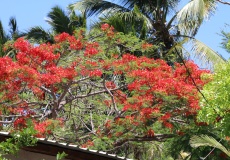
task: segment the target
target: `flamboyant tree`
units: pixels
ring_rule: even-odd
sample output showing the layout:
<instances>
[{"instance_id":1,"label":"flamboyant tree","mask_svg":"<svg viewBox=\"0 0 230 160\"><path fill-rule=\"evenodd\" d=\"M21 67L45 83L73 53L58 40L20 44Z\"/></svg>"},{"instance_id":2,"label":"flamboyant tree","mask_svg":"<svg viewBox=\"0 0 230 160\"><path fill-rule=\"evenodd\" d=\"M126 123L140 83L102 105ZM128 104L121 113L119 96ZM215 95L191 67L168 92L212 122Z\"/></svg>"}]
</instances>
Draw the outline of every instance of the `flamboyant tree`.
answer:
<instances>
[{"instance_id":1,"label":"flamboyant tree","mask_svg":"<svg viewBox=\"0 0 230 160\"><path fill-rule=\"evenodd\" d=\"M17 53L15 61L8 57L0 58L0 108L3 119L1 122L4 129L7 127L13 131L22 130L23 128L32 127L36 131L35 136L40 137L52 136L56 140L79 144L83 147L92 147L103 150L136 158L140 157L142 153L138 149L139 143L152 141L161 142L169 138L183 135L185 131L190 129L192 123L199 126L204 124L196 122L196 116L197 112L200 108L199 103L199 96L198 89L202 89L203 85L210 80L202 77L209 71L199 69L197 65L190 61L185 62L185 65L176 63L171 67L164 61L160 59L156 60L144 57L137 57L122 51L121 46L131 51L151 52L156 46L131 39L127 41L126 36L121 33L115 33L112 26L105 24L101 26L101 31L92 31L90 37L84 36L84 32L79 31L72 35L65 33L55 36L55 44L48 44L34 45L21 38L11 45L7 46L13 48ZM10 127L8 124L10 123L14 124ZM127 150L121 151L122 148Z\"/></svg>"}]
</instances>

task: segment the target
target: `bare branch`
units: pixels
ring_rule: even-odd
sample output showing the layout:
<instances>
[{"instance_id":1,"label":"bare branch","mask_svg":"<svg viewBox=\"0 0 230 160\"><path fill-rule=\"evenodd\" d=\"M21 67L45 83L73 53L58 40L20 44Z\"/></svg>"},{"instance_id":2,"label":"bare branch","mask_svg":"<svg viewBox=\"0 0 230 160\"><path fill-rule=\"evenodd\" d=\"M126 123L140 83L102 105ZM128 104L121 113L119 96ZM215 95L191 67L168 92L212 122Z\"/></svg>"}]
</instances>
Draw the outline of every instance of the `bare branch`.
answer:
<instances>
[{"instance_id":1,"label":"bare branch","mask_svg":"<svg viewBox=\"0 0 230 160\"><path fill-rule=\"evenodd\" d=\"M118 108L117 108L115 100L113 95L110 91L106 86L105 81L105 80L104 78L103 83L104 87L109 94L112 100L113 106L114 109L117 115L119 115Z\"/></svg>"},{"instance_id":2,"label":"bare branch","mask_svg":"<svg viewBox=\"0 0 230 160\"><path fill-rule=\"evenodd\" d=\"M38 87L41 89L50 94L51 94L51 91L43 86L40 86L42 87Z\"/></svg>"},{"instance_id":3,"label":"bare branch","mask_svg":"<svg viewBox=\"0 0 230 160\"><path fill-rule=\"evenodd\" d=\"M79 117L79 118L82 123L86 128L87 130L94 134L96 134L88 127L87 126L81 117Z\"/></svg>"},{"instance_id":4,"label":"bare branch","mask_svg":"<svg viewBox=\"0 0 230 160\"><path fill-rule=\"evenodd\" d=\"M182 125L185 124L183 125L188 124L186 121L180 119L174 118L171 119L172 122L176 122L182 124Z\"/></svg>"},{"instance_id":5,"label":"bare branch","mask_svg":"<svg viewBox=\"0 0 230 160\"><path fill-rule=\"evenodd\" d=\"M82 81L84 81L90 78L91 77L85 77L76 81L73 81L72 85L73 84L77 84Z\"/></svg>"},{"instance_id":6,"label":"bare branch","mask_svg":"<svg viewBox=\"0 0 230 160\"><path fill-rule=\"evenodd\" d=\"M95 129L93 121L92 111L90 109L90 121L93 134L94 132L95 134Z\"/></svg>"},{"instance_id":7,"label":"bare branch","mask_svg":"<svg viewBox=\"0 0 230 160\"><path fill-rule=\"evenodd\" d=\"M101 90L103 91L99 91L84 95L75 96L72 98L68 100L68 102L72 101L72 100L80 98L84 98L92 96L99 94L105 93L108 91L106 90ZM117 88L109 90L111 93L111 91L115 91L120 89L124 87L126 87L126 85L122 86L121 86Z\"/></svg>"},{"instance_id":8,"label":"bare branch","mask_svg":"<svg viewBox=\"0 0 230 160\"><path fill-rule=\"evenodd\" d=\"M0 121L0 124L11 124L15 121Z\"/></svg>"},{"instance_id":9,"label":"bare branch","mask_svg":"<svg viewBox=\"0 0 230 160\"><path fill-rule=\"evenodd\" d=\"M119 146L124 144L125 143L129 141L156 141L161 142L165 140L166 139L175 137L175 135L173 134L156 134L152 137L145 137L147 136L143 137L137 137L124 139L119 141L115 143L115 146Z\"/></svg>"},{"instance_id":10,"label":"bare branch","mask_svg":"<svg viewBox=\"0 0 230 160\"><path fill-rule=\"evenodd\" d=\"M64 91L58 99L58 105L60 103L65 96L69 89L72 84L72 80L71 82L68 82L70 83L66 85Z\"/></svg>"},{"instance_id":11,"label":"bare branch","mask_svg":"<svg viewBox=\"0 0 230 160\"><path fill-rule=\"evenodd\" d=\"M7 118L12 118L19 117L23 117L23 115L0 115L0 117ZM43 116L40 114L38 115L31 115L31 117L36 118Z\"/></svg>"},{"instance_id":12,"label":"bare branch","mask_svg":"<svg viewBox=\"0 0 230 160\"><path fill-rule=\"evenodd\" d=\"M230 5L230 2L226 2L221 0L215 0L218 2L224 4Z\"/></svg>"}]
</instances>

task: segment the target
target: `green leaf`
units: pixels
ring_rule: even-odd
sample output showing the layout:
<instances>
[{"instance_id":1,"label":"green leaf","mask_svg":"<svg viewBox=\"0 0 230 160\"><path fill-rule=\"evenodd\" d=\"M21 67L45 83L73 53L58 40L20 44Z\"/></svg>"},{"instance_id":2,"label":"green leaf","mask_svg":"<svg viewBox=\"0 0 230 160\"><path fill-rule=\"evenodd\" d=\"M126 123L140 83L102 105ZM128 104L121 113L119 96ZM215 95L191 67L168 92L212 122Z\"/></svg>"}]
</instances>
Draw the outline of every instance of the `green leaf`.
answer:
<instances>
[{"instance_id":1,"label":"green leaf","mask_svg":"<svg viewBox=\"0 0 230 160\"><path fill-rule=\"evenodd\" d=\"M223 145L212 137L210 136L204 135L196 136L196 135L192 137L191 138L189 142L192 147L195 148L203 146L209 146L220 149L222 151L230 157L230 150L226 149Z\"/></svg>"}]
</instances>

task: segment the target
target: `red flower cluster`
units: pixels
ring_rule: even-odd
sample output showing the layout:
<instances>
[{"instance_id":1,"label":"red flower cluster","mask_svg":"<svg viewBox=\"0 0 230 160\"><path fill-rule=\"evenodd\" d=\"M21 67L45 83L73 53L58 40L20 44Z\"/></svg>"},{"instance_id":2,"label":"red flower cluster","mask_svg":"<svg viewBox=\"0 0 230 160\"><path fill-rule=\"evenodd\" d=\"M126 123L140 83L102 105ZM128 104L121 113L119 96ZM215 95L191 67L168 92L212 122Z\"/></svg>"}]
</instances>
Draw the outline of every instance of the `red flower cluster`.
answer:
<instances>
[{"instance_id":1,"label":"red flower cluster","mask_svg":"<svg viewBox=\"0 0 230 160\"><path fill-rule=\"evenodd\" d=\"M106 23L101 25L101 30L104 31L105 31L110 28L110 25Z\"/></svg>"},{"instance_id":2,"label":"red flower cluster","mask_svg":"<svg viewBox=\"0 0 230 160\"><path fill-rule=\"evenodd\" d=\"M98 54L99 50L99 44L95 42L91 42L93 43L88 43L86 46L86 47L85 51L84 56L89 57L93 56L97 54Z\"/></svg>"},{"instance_id":3,"label":"red flower cluster","mask_svg":"<svg viewBox=\"0 0 230 160\"><path fill-rule=\"evenodd\" d=\"M45 137L46 135L50 135L52 133L53 127L52 122L48 120L41 122L34 122L34 128L37 132L37 134L35 136L39 138Z\"/></svg>"},{"instance_id":4,"label":"red flower cluster","mask_svg":"<svg viewBox=\"0 0 230 160\"><path fill-rule=\"evenodd\" d=\"M14 121L14 128L18 130L20 130L27 127L27 123L25 117L21 117L17 119Z\"/></svg>"},{"instance_id":5,"label":"red flower cluster","mask_svg":"<svg viewBox=\"0 0 230 160\"><path fill-rule=\"evenodd\" d=\"M125 54L121 59L116 60L113 62L115 73L119 73L125 75L129 82L127 88L133 94L127 98L123 103L123 111L129 113L138 113L131 116L126 116L125 120L126 119L130 121L133 125L137 125L140 127L144 126L148 126L149 120L157 118L159 122L161 122L163 126L172 130L174 126L170 119L180 114L181 116L186 115L195 115L199 108L199 99L198 92L195 85L194 85L193 81L201 88L207 81L202 81L202 74L210 73L205 70L200 70L197 65L190 61L186 62L186 67L188 68L192 78L189 75L187 69L182 65L176 64L175 70L164 61L162 60L157 60L151 59L144 57L139 58L129 54ZM124 119L121 124L119 125L124 125ZM131 119L127 117L132 117Z\"/></svg>"},{"instance_id":6,"label":"red flower cluster","mask_svg":"<svg viewBox=\"0 0 230 160\"><path fill-rule=\"evenodd\" d=\"M88 141L80 146L83 148L88 148L94 146L94 142L93 142L90 140L88 140Z\"/></svg>"},{"instance_id":7,"label":"red flower cluster","mask_svg":"<svg viewBox=\"0 0 230 160\"><path fill-rule=\"evenodd\" d=\"M101 30L105 32L107 36L107 37L112 38L113 37L115 33L114 32L114 27L109 25L109 24L106 23L101 25Z\"/></svg>"},{"instance_id":8,"label":"red flower cluster","mask_svg":"<svg viewBox=\"0 0 230 160\"><path fill-rule=\"evenodd\" d=\"M154 137L154 131L151 129L150 128L147 132L147 136L150 137Z\"/></svg>"}]
</instances>

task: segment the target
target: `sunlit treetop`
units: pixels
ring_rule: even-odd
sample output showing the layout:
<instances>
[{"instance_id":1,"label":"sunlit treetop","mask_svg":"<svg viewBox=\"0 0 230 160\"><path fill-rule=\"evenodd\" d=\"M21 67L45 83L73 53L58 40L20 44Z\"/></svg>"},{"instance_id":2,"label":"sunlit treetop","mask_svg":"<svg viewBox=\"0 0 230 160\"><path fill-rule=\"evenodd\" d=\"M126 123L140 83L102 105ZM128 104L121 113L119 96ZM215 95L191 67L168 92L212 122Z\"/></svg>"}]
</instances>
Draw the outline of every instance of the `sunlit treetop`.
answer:
<instances>
[{"instance_id":1,"label":"sunlit treetop","mask_svg":"<svg viewBox=\"0 0 230 160\"><path fill-rule=\"evenodd\" d=\"M217 65L215 69L215 74L213 74L211 82L205 85L202 91L204 95L205 99L203 98L200 104L202 108L199 113L199 120L202 121L206 122L209 124L214 124L221 132L222 136L226 136L230 137L230 122L229 124L230 118L230 108L229 104L230 100L230 95L229 91L230 87L230 79L229 75L230 71L230 66L229 61L228 63L222 64Z\"/></svg>"}]
</instances>

